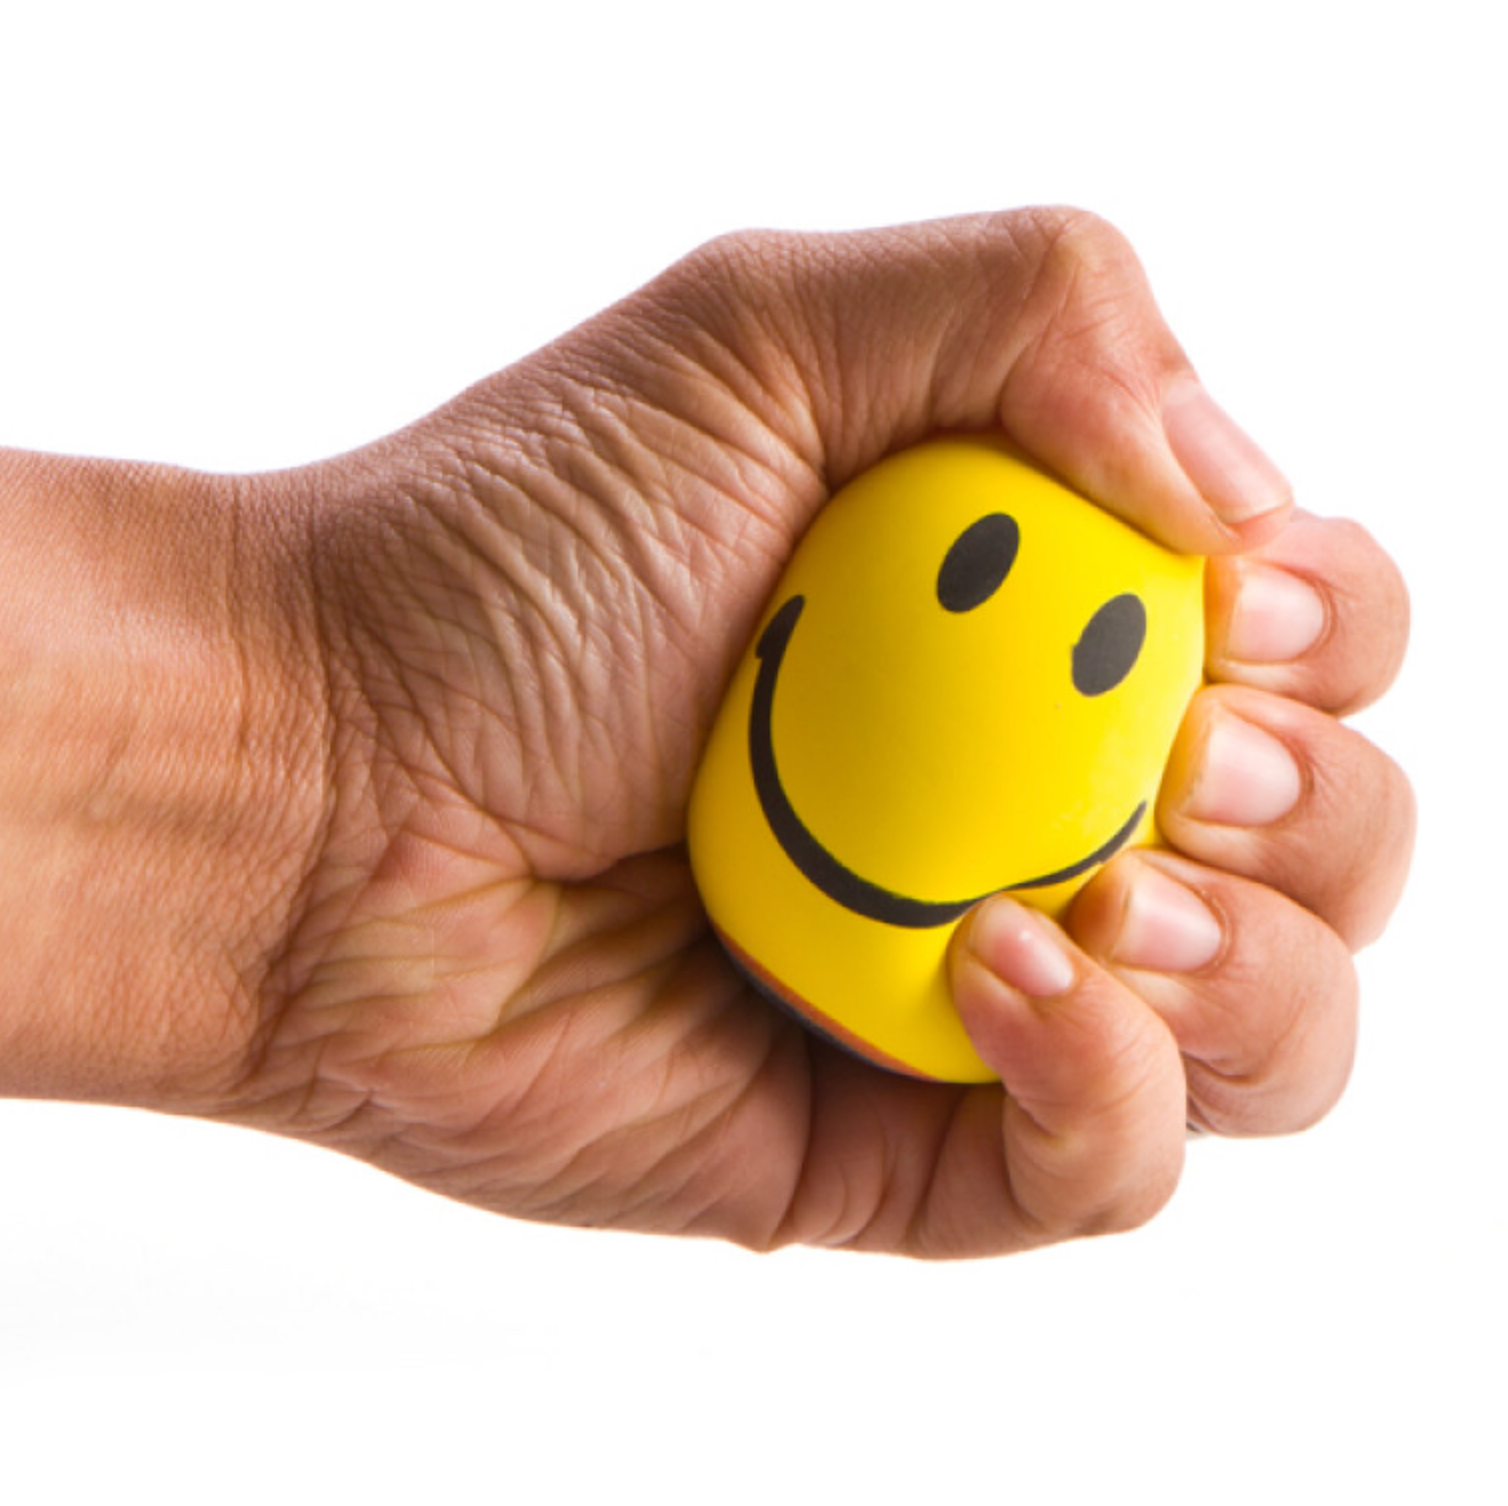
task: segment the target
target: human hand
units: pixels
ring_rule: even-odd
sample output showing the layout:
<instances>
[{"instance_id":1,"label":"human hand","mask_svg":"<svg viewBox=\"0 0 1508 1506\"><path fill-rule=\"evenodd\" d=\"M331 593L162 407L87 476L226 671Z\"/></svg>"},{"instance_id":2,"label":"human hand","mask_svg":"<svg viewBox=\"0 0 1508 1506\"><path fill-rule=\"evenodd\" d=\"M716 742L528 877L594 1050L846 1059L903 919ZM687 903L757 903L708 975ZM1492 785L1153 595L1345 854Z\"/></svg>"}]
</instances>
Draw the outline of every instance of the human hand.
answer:
<instances>
[{"instance_id":1,"label":"human hand","mask_svg":"<svg viewBox=\"0 0 1508 1506\"><path fill-rule=\"evenodd\" d=\"M742 236L713 244L625 302L393 438L340 461L238 484L235 503L304 574L281 649L304 744L326 754L287 797L305 810L296 894L233 992L254 1005L243 1029L222 1028L222 1058L165 1101L342 1148L425 1185L499 1211L550 1221L724 1236L759 1248L796 1241L943 1256L1003 1252L1144 1221L1173 1190L1189 1122L1224 1133L1273 1133L1307 1125L1335 1100L1348 1070L1356 1020L1350 949L1374 935L1397 898L1413 819L1408 787L1390 762L1333 717L1382 691L1401 656L1405 607L1396 571L1358 528L1297 517L1280 476L1201 394L1120 237L1087 215L1029 212L850 236ZM940 429L1000 428L1071 484L1173 546L1210 554L1210 683L1189 714L1158 810L1171 851L1121 854L1082 894L1063 930L1001 897L966 922L953 958L954 996L977 1047L1005 1086L956 1088L889 1076L830 1048L747 992L710 939L681 848L690 778L723 688L795 541L831 491L885 454Z\"/></svg>"}]
</instances>

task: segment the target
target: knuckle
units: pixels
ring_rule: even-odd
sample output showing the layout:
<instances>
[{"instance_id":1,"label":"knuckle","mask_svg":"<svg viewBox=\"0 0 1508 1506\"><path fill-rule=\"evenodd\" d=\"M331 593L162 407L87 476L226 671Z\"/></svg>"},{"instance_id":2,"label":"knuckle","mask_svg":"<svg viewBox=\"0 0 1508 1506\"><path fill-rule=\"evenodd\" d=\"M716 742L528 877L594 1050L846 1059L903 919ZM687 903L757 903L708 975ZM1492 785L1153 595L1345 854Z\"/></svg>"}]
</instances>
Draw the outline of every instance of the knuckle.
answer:
<instances>
[{"instance_id":1,"label":"knuckle","mask_svg":"<svg viewBox=\"0 0 1508 1506\"><path fill-rule=\"evenodd\" d=\"M1385 554L1369 529L1357 520L1349 517L1337 517L1324 519L1324 526L1331 536L1332 547L1342 554L1354 559L1367 559L1369 569L1374 561L1387 558Z\"/></svg>"},{"instance_id":2,"label":"knuckle","mask_svg":"<svg viewBox=\"0 0 1508 1506\"><path fill-rule=\"evenodd\" d=\"M1387 596L1387 606L1407 606L1407 595L1401 576L1392 558L1369 529L1357 519L1349 517L1332 517L1323 520L1323 525L1329 535L1328 547L1336 556L1350 562L1352 570L1359 576L1382 591Z\"/></svg>"},{"instance_id":3,"label":"knuckle","mask_svg":"<svg viewBox=\"0 0 1508 1506\"><path fill-rule=\"evenodd\" d=\"M1377 752L1372 784L1375 794L1366 804L1368 827L1365 840L1355 845L1355 860L1340 891L1352 901L1342 908L1336 919L1336 928L1350 950L1358 950L1379 938L1399 901L1411 861L1417 831L1417 801L1411 781L1394 761Z\"/></svg>"},{"instance_id":4,"label":"knuckle","mask_svg":"<svg viewBox=\"0 0 1508 1506\"><path fill-rule=\"evenodd\" d=\"M1082 303L1096 309L1113 306L1130 295L1139 301L1145 282L1141 264L1129 241L1113 225L1090 211L1053 209L1032 212L1039 268L1035 291L1058 309Z\"/></svg>"},{"instance_id":5,"label":"knuckle","mask_svg":"<svg viewBox=\"0 0 1508 1506\"><path fill-rule=\"evenodd\" d=\"M1326 1058L1274 1060L1251 1074L1233 1078L1203 1071L1191 1098L1190 1120L1209 1132L1227 1138L1267 1138L1302 1133L1320 1123L1339 1104L1350 1079L1355 1051L1336 1052Z\"/></svg>"},{"instance_id":6,"label":"knuckle","mask_svg":"<svg viewBox=\"0 0 1508 1506\"><path fill-rule=\"evenodd\" d=\"M1332 751L1312 750L1312 804L1302 828L1286 841L1285 886L1323 917L1351 952L1360 949L1381 934L1399 899L1412 854L1418 819L1413 786L1401 767L1363 736L1348 728L1336 727Z\"/></svg>"},{"instance_id":7,"label":"knuckle","mask_svg":"<svg viewBox=\"0 0 1508 1506\"><path fill-rule=\"evenodd\" d=\"M1334 602L1338 620L1332 657L1339 660L1339 676L1324 704L1326 709L1342 714L1360 709L1380 696L1395 680L1403 664L1410 634L1411 604L1407 584L1398 565L1365 527L1351 519L1330 520L1332 558L1344 563L1337 573Z\"/></svg>"},{"instance_id":8,"label":"knuckle","mask_svg":"<svg viewBox=\"0 0 1508 1506\"><path fill-rule=\"evenodd\" d=\"M1074 1230L1074 1237L1087 1238L1130 1232L1146 1226L1168 1206L1181 1180L1182 1162L1181 1157L1175 1161L1165 1161L1150 1169L1135 1183L1122 1189L1115 1199L1082 1220Z\"/></svg>"},{"instance_id":9,"label":"knuckle","mask_svg":"<svg viewBox=\"0 0 1508 1506\"><path fill-rule=\"evenodd\" d=\"M696 248L669 269L664 278L670 290L701 294L712 288L731 301L748 300L784 279L798 257L804 237L792 232L758 229L746 229L723 233Z\"/></svg>"},{"instance_id":10,"label":"knuckle","mask_svg":"<svg viewBox=\"0 0 1508 1506\"><path fill-rule=\"evenodd\" d=\"M1187 365L1181 349L1157 311L1141 262L1127 238L1106 220L1089 211L1073 209L1032 210L1017 229L1030 272L1029 287L1022 306L1024 328L1032 332L1027 349L1057 362L1069 351L1074 360L1114 373L1119 381L1131 380L1130 397L1139 407L1154 403L1168 373Z\"/></svg>"},{"instance_id":11,"label":"knuckle","mask_svg":"<svg viewBox=\"0 0 1508 1506\"><path fill-rule=\"evenodd\" d=\"M1139 263L1128 239L1111 223L1092 211L1071 206L1043 206L1016 212L1019 220L1033 231L1040 244L1043 260L1058 267L1076 271L1094 271Z\"/></svg>"},{"instance_id":12,"label":"knuckle","mask_svg":"<svg viewBox=\"0 0 1508 1506\"><path fill-rule=\"evenodd\" d=\"M1353 958L1334 932L1315 926L1311 941L1304 949L1306 967L1290 976L1288 987L1269 992L1266 1006L1224 1054L1189 1061L1190 1120L1215 1134L1231 1137L1274 1136L1301 1132L1322 1120L1338 1103L1350 1078L1356 1050L1359 984Z\"/></svg>"},{"instance_id":13,"label":"knuckle","mask_svg":"<svg viewBox=\"0 0 1508 1506\"><path fill-rule=\"evenodd\" d=\"M798 410L807 402L800 372L812 363L814 320L820 321L821 288L826 285L837 255L829 238L806 233L769 230L743 230L725 233L701 245L663 273L644 293L657 316L675 330L682 343L706 354L717 371L757 368L771 390L788 391Z\"/></svg>"}]
</instances>

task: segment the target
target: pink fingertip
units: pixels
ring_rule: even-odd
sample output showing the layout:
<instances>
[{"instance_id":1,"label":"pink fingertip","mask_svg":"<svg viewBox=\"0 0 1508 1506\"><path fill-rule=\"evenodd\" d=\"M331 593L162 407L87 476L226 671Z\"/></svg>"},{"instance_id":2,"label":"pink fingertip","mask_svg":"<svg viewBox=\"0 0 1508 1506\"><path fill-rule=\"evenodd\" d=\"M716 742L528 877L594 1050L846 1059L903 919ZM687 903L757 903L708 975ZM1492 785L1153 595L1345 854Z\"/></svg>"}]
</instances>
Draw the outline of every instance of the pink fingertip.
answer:
<instances>
[{"instance_id":1,"label":"pink fingertip","mask_svg":"<svg viewBox=\"0 0 1508 1506\"><path fill-rule=\"evenodd\" d=\"M1076 969L1057 930L1044 917L1011 902L997 900L985 905L975 917L967 937L970 950L991 973L1014 989L1032 998L1052 998L1066 993L1076 981Z\"/></svg>"}]
</instances>

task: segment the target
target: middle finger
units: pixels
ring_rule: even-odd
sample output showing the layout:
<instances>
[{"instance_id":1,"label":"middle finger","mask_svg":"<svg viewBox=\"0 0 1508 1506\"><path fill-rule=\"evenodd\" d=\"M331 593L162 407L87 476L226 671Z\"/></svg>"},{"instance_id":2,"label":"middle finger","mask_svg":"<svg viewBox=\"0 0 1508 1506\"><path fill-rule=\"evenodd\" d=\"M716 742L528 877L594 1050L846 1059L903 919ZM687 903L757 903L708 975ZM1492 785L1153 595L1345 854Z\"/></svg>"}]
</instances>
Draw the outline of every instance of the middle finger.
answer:
<instances>
[{"instance_id":1,"label":"middle finger","mask_svg":"<svg viewBox=\"0 0 1508 1506\"><path fill-rule=\"evenodd\" d=\"M1415 819L1412 790L1399 768L1365 738L1325 714L1280 696L1229 685L1208 687L1195 697L1175 745L1158 803L1158 826L1174 848L1201 862L1273 886L1324 919L1354 949L1377 937L1398 899L1412 849Z\"/></svg>"}]
</instances>

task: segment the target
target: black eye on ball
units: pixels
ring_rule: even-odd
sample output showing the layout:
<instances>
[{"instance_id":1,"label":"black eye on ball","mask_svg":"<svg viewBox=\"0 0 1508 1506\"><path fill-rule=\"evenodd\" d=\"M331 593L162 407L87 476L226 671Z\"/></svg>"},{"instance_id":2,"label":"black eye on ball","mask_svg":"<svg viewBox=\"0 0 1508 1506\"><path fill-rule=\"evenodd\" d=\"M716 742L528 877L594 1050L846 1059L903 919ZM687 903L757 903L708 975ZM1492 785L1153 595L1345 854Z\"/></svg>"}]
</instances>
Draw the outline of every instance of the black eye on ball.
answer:
<instances>
[{"instance_id":1,"label":"black eye on ball","mask_svg":"<svg viewBox=\"0 0 1508 1506\"><path fill-rule=\"evenodd\" d=\"M1108 601L1094 613L1072 652L1072 676L1075 687L1086 697L1098 696L1114 688L1127 677L1139 656L1146 637L1147 619L1144 604L1134 594L1123 594Z\"/></svg>"},{"instance_id":2,"label":"black eye on ball","mask_svg":"<svg viewBox=\"0 0 1508 1506\"><path fill-rule=\"evenodd\" d=\"M1007 514L995 513L977 519L954 541L940 567L936 587L939 603L950 612L963 613L980 606L1000 588L1012 568L1019 548L1020 534L1016 520Z\"/></svg>"}]
</instances>

